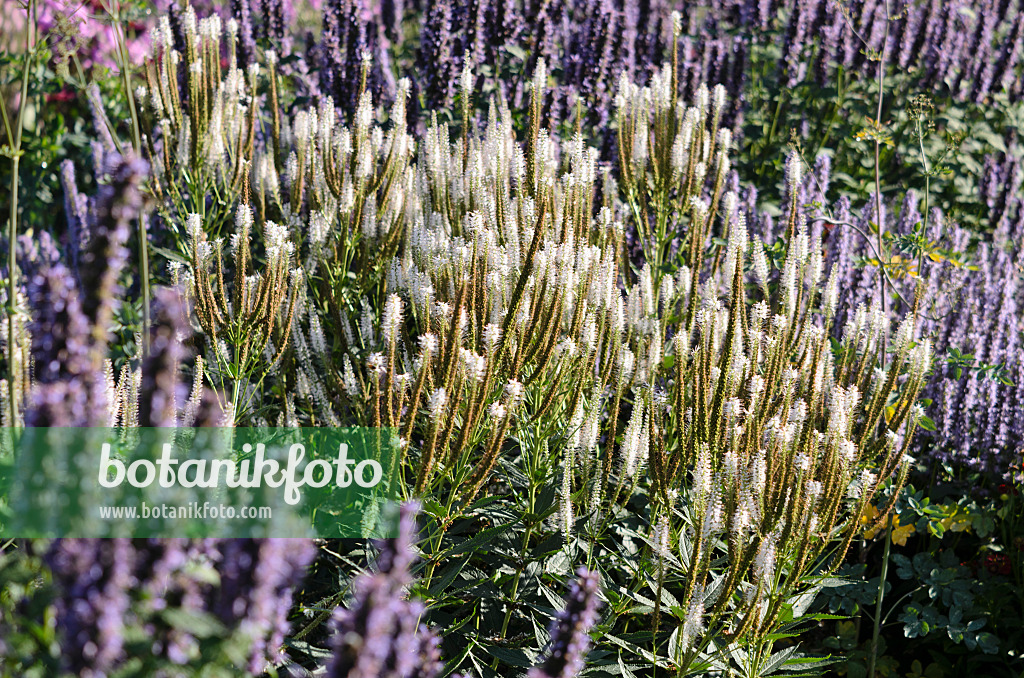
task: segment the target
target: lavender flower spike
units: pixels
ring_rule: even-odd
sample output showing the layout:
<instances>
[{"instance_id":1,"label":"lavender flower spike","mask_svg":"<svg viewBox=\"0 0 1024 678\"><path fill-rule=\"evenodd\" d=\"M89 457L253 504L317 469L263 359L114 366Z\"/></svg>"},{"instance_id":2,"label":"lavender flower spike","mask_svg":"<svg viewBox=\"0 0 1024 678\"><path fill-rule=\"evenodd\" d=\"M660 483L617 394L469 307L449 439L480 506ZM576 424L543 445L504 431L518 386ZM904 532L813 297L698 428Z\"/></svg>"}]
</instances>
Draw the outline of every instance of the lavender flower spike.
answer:
<instances>
[{"instance_id":1,"label":"lavender flower spike","mask_svg":"<svg viewBox=\"0 0 1024 678\"><path fill-rule=\"evenodd\" d=\"M439 674L442 665L439 660L438 640L426 626L418 622L426 608L420 601L406 599L404 589L411 582L412 542L415 536L415 517L420 506L414 504L403 505L398 538L384 543L375 573L359 575L353 584L355 599L349 609L339 608L334 617L334 655L327 668L328 678L433 678Z\"/></svg>"},{"instance_id":2,"label":"lavender flower spike","mask_svg":"<svg viewBox=\"0 0 1024 678\"><path fill-rule=\"evenodd\" d=\"M134 584L133 569L135 553L130 539L56 539L44 557L62 593L57 605L57 623L63 634L63 653L67 668L83 678L102 678L123 658L124 620L130 605L130 590Z\"/></svg>"},{"instance_id":3,"label":"lavender flower spike","mask_svg":"<svg viewBox=\"0 0 1024 678\"><path fill-rule=\"evenodd\" d=\"M131 223L139 218L145 208L146 199L142 188L149 174L149 163L130 154L123 156L111 151L106 155L103 170L110 181L101 185L96 199L94 220L91 239L80 255L79 276L82 289L88 292L83 299L83 310L91 322L96 326L95 333L98 340L104 339L121 295L118 278L129 256L126 245L131 233Z\"/></svg>"},{"instance_id":4,"label":"lavender flower spike","mask_svg":"<svg viewBox=\"0 0 1024 678\"><path fill-rule=\"evenodd\" d=\"M598 592L599 586L597 574L582 567L577 572L577 579L572 583L566 608L558 614L551 627L551 654L544 663L530 670L529 678L573 678L578 675L584 666L585 657L590 645L589 633L598 620L597 611L599 604Z\"/></svg>"},{"instance_id":5,"label":"lavender flower spike","mask_svg":"<svg viewBox=\"0 0 1024 678\"><path fill-rule=\"evenodd\" d=\"M155 291L155 322L151 330L151 352L143 362L139 406L139 418L140 426L150 427L177 426L177 409L187 396L188 388L179 379L178 371L187 351L181 339L191 333L187 323L186 309L179 291L171 288L160 288Z\"/></svg>"},{"instance_id":6,"label":"lavender flower spike","mask_svg":"<svg viewBox=\"0 0 1024 678\"><path fill-rule=\"evenodd\" d=\"M220 588L210 608L228 627L236 628L251 640L248 669L251 673L260 674L270 665L278 663L283 658L282 645L289 628L288 617L294 589L301 583L304 572L315 556L316 550L311 541L306 539L268 538L264 539L224 539L217 545L220 552L217 567L220 577Z\"/></svg>"},{"instance_id":7,"label":"lavender flower spike","mask_svg":"<svg viewBox=\"0 0 1024 678\"><path fill-rule=\"evenodd\" d=\"M24 420L28 426L77 426L98 425L97 414L103 411L104 394L101 380L96 378L90 322L83 311L77 285L73 275L63 264L46 262L29 277L27 284L28 294L33 311L33 321L31 325L32 353L35 369L35 385L31 393Z\"/></svg>"}]
</instances>

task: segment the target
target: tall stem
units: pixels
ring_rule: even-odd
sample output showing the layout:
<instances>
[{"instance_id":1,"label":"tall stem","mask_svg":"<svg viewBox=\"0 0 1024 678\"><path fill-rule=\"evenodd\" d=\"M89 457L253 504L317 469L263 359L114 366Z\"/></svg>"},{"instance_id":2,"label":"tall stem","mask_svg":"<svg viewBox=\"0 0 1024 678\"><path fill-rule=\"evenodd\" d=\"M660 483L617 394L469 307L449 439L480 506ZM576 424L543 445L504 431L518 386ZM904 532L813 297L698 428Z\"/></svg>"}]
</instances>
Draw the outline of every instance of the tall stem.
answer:
<instances>
[{"instance_id":1,"label":"tall stem","mask_svg":"<svg viewBox=\"0 0 1024 678\"><path fill-rule=\"evenodd\" d=\"M788 90L784 89L778 95L776 107L772 118L772 122L764 149L770 148L773 139L785 96ZM758 176L761 177L766 169L768 163L762 162L758 172Z\"/></svg>"},{"instance_id":2,"label":"tall stem","mask_svg":"<svg viewBox=\"0 0 1024 678\"><path fill-rule=\"evenodd\" d=\"M883 605L889 558L892 540L891 534L893 525L893 516L895 509L889 514L886 532L882 565L878 589L869 656L867 675L874 676L877 656L877 650L881 626Z\"/></svg>"},{"instance_id":3,"label":"tall stem","mask_svg":"<svg viewBox=\"0 0 1024 678\"><path fill-rule=\"evenodd\" d=\"M923 132L920 119L918 119L916 125L920 152L925 173L925 184L924 211L922 223L920 249L918 255L918 263L917 272L918 276L923 276L923 272L925 248L928 235L928 225L930 205L930 183L931 171L927 156L923 143Z\"/></svg>"},{"instance_id":4,"label":"tall stem","mask_svg":"<svg viewBox=\"0 0 1024 678\"><path fill-rule=\"evenodd\" d=\"M11 200L9 223L8 244L7 334L8 338L8 349L7 372L10 424L12 428L17 425L18 415L18 407L15 383L15 323L16 301L16 241L17 233L18 185L20 157L16 154L12 159ZM19 113L19 129L21 123ZM21 105L24 107L24 97Z\"/></svg>"},{"instance_id":5,"label":"tall stem","mask_svg":"<svg viewBox=\"0 0 1024 678\"><path fill-rule=\"evenodd\" d=\"M886 19L878 66L878 95L875 124L876 128L874 147L874 171L877 229L877 247L879 255L879 264L881 271L879 278L880 305L883 315L887 315L887 307L885 295L885 268L886 262L883 257L883 250L885 227L882 212L882 202L880 176L880 139L881 121L884 93L884 74L890 17L888 0L885 0L885 9Z\"/></svg>"},{"instance_id":6,"label":"tall stem","mask_svg":"<svg viewBox=\"0 0 1024 678\"><path fill-rule=\"evenodd\" d=\"M518 563L513 581L512 590L506 610L502 625L500 637L505 639L513 610L521 578L525 567L527 550L528 550L534 524L532 519L527 525L523 540ZM536 464L538 455L531 455L528 464L529 468L528 515L534 516L536 507L536 491L538 487L535 482L537 474ZM497 667L497 659L492 665L492 669Z\"/></svg>"},{"instance_id":7,"label":"tall stem","mask_svg":"<svg viewBox=\"0 0 1024 678\"><path fill-rule=\"evenodd\" d=\"M885 296L886 273L883 252L885 225L882 213L882 203L880 177L880 135L884 90L884 74L890 18L888 0L885 0L886 21L878 64L878 97L875 122L876 128L874 155L874 170L877 229L877 247L879 258L880 273L879 280L880 304L883 315L887 318L887 306ZM890 512L886 529L883 559L879 583L872 634L867 675L874 676L877 657L877 652L891 543L891 534L894 514Z\"/></svg>"},{"instance_id":8,"label":"tall stem","mask_svg":"<svg viewBox=\"0 0 1024 678\"><path fill-rule=\"evenodd\" d=\"M116 42L120 73L132 121L132 141L134 153L138 156L141 152L141 127L130 79L130 59L127 47L127 37L121 22L119 1L115 0L109 10ZM149 355L150 341L149 331L150 323L150 282L148 248L148 231L145 214L140 214L138 221L138 228L142 308L143 315L142 322L143 356Z\"/></svg>"},{"instance_id":9,"label":"tall stem","mask_svg":"<svg viewBox=\"0 0 1024 678\"><path fill-rule=\"evenodd\" d=\"M139 238L141 288L143 317L142 321L143 353L144 357L149 354L150 342L149 332L150 322L150 282L148 252L148 234L145 214L139 214Z\"/></svg>"},{"instance_id":10,"label":"tall stem","mask_svg":"<svg viewBox=\"0 0 1024 678\"><path fill-rule=\"evenodd\" d=\"M10 208L8 231L8 279L7 298L8 353L7 370L10 423L12 428L17 427L18 409L16 390L15 349L15 321L17 290L16 243L18 231L18 199L21 146L25 112L28 100L28 82L34 59L35 25L35 0L29 0L27 11L26 44L21 81L19 108L15 124L12 130L5 104L0 96L0 106L3 106L3 121L5 126L12 165Z\"/></svg>"}]
</instances>

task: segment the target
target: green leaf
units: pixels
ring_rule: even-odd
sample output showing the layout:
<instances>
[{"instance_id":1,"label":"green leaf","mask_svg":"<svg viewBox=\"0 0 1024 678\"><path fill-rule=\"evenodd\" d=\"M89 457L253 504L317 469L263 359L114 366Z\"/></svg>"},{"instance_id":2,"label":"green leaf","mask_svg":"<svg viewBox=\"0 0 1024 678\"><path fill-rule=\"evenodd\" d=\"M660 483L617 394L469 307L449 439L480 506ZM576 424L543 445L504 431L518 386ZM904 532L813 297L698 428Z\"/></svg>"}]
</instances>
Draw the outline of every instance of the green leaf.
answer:
<instances>
[{"instance_id":1,"label":"green leaf","mask_svg":"<svg viewBox=\"0 0 1024 678\"><path fill-rule=\"evenodd\" d=\"M450 550L445 553L443 557L449 557L472 551L475 552L478 547L484 546L495 537L508 531L520 521L517 520L503 525L497 525L486 529L466 540L455 544Z\"/></svg>"},{"instance_id":2,"label":"green leaf","mask_svg":"<svg viewBox=\"0 0 1024 678\"><path fill-rule=\"evenodd\" d=\"M614 644L633 653L641 656L649 662L653 663L662 668L670 668L672 665L667 661L655 655L644 648L626 641L610 634L605 634L602 638L608 640Z\"/></svg>"},{"instance_id":3,"label":"green leaf","mask_svg":"<svg viewBox=\"0 0 1024 678\"><path fill-rule=\"evenodd\" d=\"M796 653L797 647L792 646L770 656L764 667L761 675L769 675L784 664Z\"/></svg>"},{"instance_id":4,"label":"green leaf","mask_svg":"<svg viewBox=\"0 0 1024 678\"><path fill-rule=\"evenodd\" d=\"M816 581L816 585L822 588L830 588L845 587L857 583L853 580L840 577L825 577Z\"/></svg>"},{"instance_id":5,"label":"green leaf","mask_svg":"<svg viewBox=\"0 0 1024 678\"><path fill-rule=\"evenodd\" d=\"M333 652L328 649L315 646L305 641L286 638L284 642L285 646L295 650L310 658L319 659L326 659L333 656Z\"/></svg>"},{"instance_id":6,"label":"green leaf","mask_svg":"<svg viewBox=\"0 0 1024 678\"><path fill-rule=\"evenodd\" d=\"M428 595L433 598L437 596L448 587L451 583L455 579L472 557L471 554L468 554L458 562L450 566L445 569L437 582L432 585L428 591Z\"/></svg>"},{"instance_id":7,"label":"green leaf","mask_svg":"<svg viewBox=\"0 0 1024 678\"><path fill-rule=\"evenodd\" d=\"M907 557L900 554L892 554L891 558L893 562L897 567L897 575L902 579L911 579L914 575L914 569L911 560Z\"/></svg>"},{"instance_id":8,"label":"green leaf","mask_svg":"<svg viewBox=\"0 0 1024 678\"><path fill-rule=\"evenodd\" d=\"M183 264L189 264L188 260L180 253L162 247L151 245L149 249L161 255L170 261L172 261Z\"/></svg>"},{"instance_id":9,"label":"green leaf","mask_svg":"<svg viewBox=\"0 0 1024 678\"><path fill-rule=\"evenodd\" d=\"M220 621L209 613L171 607L164 610L161 615L168 624L177 629L185 630L189 634L197 638L209 638L227 635L227 630Z\"/></svg>"},{"instance_id":10,"label":"green leaf","mask_svg":"<svg viewBox=\"0 0 1024 678\"><path fill-rule=\"evenodd\" d=\"M423 513L431 516L440 521L444 520L446 516L446 512L443 506L436 500L431 498L427 498L421 503Z\"/></svg>"},{"instance_id":11,"label":"green leaf","mask_svg":"<svg viewBox=\"0 0 1024 678\"><path fill-rule=\"evenodd\" d=\"M823 674L819 669L835 664L840 663L842 659L832 659L830 655L825 657L795 657L788 660L779 670L786 673L791 678L817 678ZM768 675L766 672L760 675Z\"/></svg>"},{"instance_id":12,"label":"green leaf","mask_svg":"<svg viewBox=\"0 0 1024 678\"><path fill-rule=\"evenodd\" d=\"M679 643L679 639L682 627L681 625L677 625L670 636L668 643L668 651L669 657L673 662L677 662L685 648L681 649Z\"/></svg>"},{"instance_id":13,"label":"green leaf","mask_svg":"<svg viewBox=\"0 0 1024 678\"><path fill-rule=\"evenodd\" d=\"M620 674L626 678L635 678L635 674L629 669L623 661L621 652L619 652L617 656L618 664L620 670Z\"/></svg>"},{"instance_id":14,"label":"green leaf","mask_svg":"<svg viewBox=\"0 0 1024 678\"><path fill-rule=\"evenodd\" d=\"M529 668L533 666L534 662L523 650L490 646L484 648L485 651L502 662L509 665L524 668Z\"/></svg>"},{"instance_id":15,"label":"green leaf","mask_svg":"<svg viewBox=\"0 0 1024 678\"><path fill-rule=\"evenodd\" d=\"M998 652L999 646L998 638L993 634L988 632L983 632L977 636L978 645L985 654L995 654Z\"/></svg>"},{"instance_id":16,"label":"green leaf","mask_svg":"<svg viewBox=\"0 0 1024 678\"><path fill-rule=\"evenodd\" d=\"M475 641L472 637L468 637L465 647L461 653L454 657L453 657L446 662L442 675L451 675L464 662L466 658L470 656L473 649L477 646Z\"/></svg>"},{"instance_id":17,"label":"green leaf","mask_svg":"<svg viewBox=\"0 0 1024 678\"><path fill-rule=\"evenodd\" d=\"M519 46L518 45L506 44L505 49L508 53L517 59L521 61L525 61L528 56L526 50Z\"/></svg>"}]
</instances>

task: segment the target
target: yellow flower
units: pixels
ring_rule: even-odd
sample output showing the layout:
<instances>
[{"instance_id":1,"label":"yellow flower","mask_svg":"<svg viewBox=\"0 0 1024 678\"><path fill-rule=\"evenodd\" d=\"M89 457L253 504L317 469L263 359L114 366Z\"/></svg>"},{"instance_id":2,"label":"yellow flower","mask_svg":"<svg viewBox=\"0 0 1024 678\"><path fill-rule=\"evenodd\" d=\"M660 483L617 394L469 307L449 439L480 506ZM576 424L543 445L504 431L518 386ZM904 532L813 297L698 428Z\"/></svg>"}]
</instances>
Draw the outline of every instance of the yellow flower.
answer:
<instances>
[{"instance_id":1,"label":"yellow flower","mask_svg":"<svg viewBox=\"0 0 1024 678\"><path fill-rule=\"evenodd\" d=\"M969 513L959 508L954 506L951 513L940 522L945 531L959 532L969 531L971 528L971 519Z\"/></svg>"},{"instance_id":2,"label":"yellow flower","mask_svg":"<svg viewBox=\"0 0 1024 678\"><path fill-rule=\"evenodd\" d=\"M897 520L893 527L892 533L891 535L892 543L901 546L905 546L908 537L916 532L916 528L913 524L903 525Z\"/></svg>"},{"instance_id":3,"label":"yellow flower","mask_svg":"<svg viewBox=\"0 0 1024 678\"><path fill-rule=\"evenodd\" d=\"M949 529L954 532L960 532L969 531L971 528L971 522L970 517L966 515L962 515L957 517L950 527Z\"/></svg>"},{"instance_id":4,"label":"yellow flower","mask_svg":"<svg viewBox=\"0 0 1024 678\"><path fill-rule=\"evenodd\" d=\"M868 540L873 540L881 528L877 523L878 511L874 505L870 504L866 504L862 510L859 521L864 530L863 537ZM872 525L874 527L867 527Z\"/></svg>"}]
</instances>

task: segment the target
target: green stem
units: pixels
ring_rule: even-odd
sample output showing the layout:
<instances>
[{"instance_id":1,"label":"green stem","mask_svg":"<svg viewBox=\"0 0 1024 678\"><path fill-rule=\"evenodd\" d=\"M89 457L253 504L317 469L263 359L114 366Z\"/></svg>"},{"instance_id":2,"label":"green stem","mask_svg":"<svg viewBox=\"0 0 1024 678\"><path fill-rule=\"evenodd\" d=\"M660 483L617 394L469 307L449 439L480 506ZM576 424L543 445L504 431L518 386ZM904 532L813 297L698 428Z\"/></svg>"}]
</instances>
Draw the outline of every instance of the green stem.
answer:
<instances>
[{"instance_id":1,"label":"green stem","mask_svg":"<svg viewBox=\"0 0 1024 678\"><path fill-rule=\"evenodd\" d=\"M139 238L141 289L143 318L142 319L143 355L148 356L150 348L150 339L149 335L150 319L150 280L148 250L148 235L145 214L139 214Z\"/></svg>"},{"instance_id":2,"label":"green stem","mask_svg":"<svg viewBox=\"0 0 1024 678\"><path fill-rule=\"evenodd\" d=\"M877 596L875 612L873 623L872 639L870 647L867 676L874 676L881 623L886 580L892 539L891 534L895 509L889 515L885 537L884 551Z\"/></svg>"},{"instance_id":3,"label":"green stem","mask_svg":"<svg viewBox=\"0 0 1024 678\"><path fill-rule=\"evenodd\" d=\"M783 89L779 94L775 111L773 115L772 122L764 148L766 150L771 147L771 144L773 139L783 103L787 90ZM759 170L759 177L763 175L767 163L761 163L761 166Z\"/></svg>"},{"instance_id":4,"label":"green stem","mask_svg":"<svg viewBox=\"0 0 1024 678\"><path fill-rule=\"evenodd\" d=\"M520 555L519 563L517 567L509 604L504 617L500 637L505 638L513 609L513 603L518 592L519 582L523 571L526 558L526 553L532 533L533 525L531 522L527 527L524 537ZM535 489L532 484L529 493L529 512L533 515L535 503Z\"/></svg>"},{"instance_id":5,"label":"green stem","mask_svg":"<svg viewBox=\"0 0 1024 678\"><path fill-rule=\"evenodd\" d=\"M839 111L842 110L845 94L843 74L845 69L840 65L837 71L837 88L838 92L837 101L833 104L829 118L826 125L824 134L820 140L811 159L817 158L821 151L829 141L832 129Z\"/></svg>"},{"instance_id":6,"label":"green stem","mask_svg":"<svg viewBox=\"0 0 1024 678\"><path fill-rule=\"evenodd\" d=\"M18 418L18 408L15 384L15 327L16 299L16 252L18 193L19 165L20 156L15 155L12 160L11 197L11 204L9 221L8 248L8 283L7 298L8 349L7 372L10 418L11 428L16 427Z\"/></svg>"},{"instance_id":7,"label":"green stem","mask_svg":"<svg viewBox=\"0 0 1024 678\"><path fill-rule=\"evenodd\" d=\"M141 127L130 80L130 64L125 35L120 19L120 5L116 0L108 12L111 16L117 48L119 67L132 121L132 141L135 154L139 155L141 151ZM148 356L150 348L149 328L150 324L150 280L148 246L148 231L145 215L139 215L138 228L142 308L143 317L142 322L143 355Z\"/></svg>"},{"instance_id":8,"label":"green stem","mask_svg":"<svg viewBox=\"0 0 1024 678\"><path fill-rule=\"evenodd\" d=\"M0 98L12 165L10 211L8 229L8 281L7 298L8 351L7 370L10 423L12 429L17 427L18 415L18 407L15 380L15 323L17 284L16 242L18 231L18 203L21 145L25 111L28 103L28 81L34 59L35 17L35 0L29 0L27 11L26 47L22 73L19 108L16 123L12 130L4 101Z\"/></svg>"},{"instance_id":9,"label":"green stem","mask_svg":"<svg viewBox=\"0 0 1024 678\"><path fill-rule=\"evenodd\" d=\"M500 636L503 640L507 633L519 584L525 564L527 551L534 526L532 521L527 526L524 536L519 559L516 570L511 593L502 625ZM535 483L536 476L535 455L531 455L529 464L530 468L530 486L528 492L528 502L529 506L528 515L532 516L535 512L536 491L537 487ZM491 666L492 670L496 670L499 661L495 659Z\"/></svg>"},{"instance_id":10,"label":"green stem","mask_svg":"<svg viewBox=\"0 0 1024 678\"><path fill-rule=\"evenodd\" d=\"M885 228L884 220L882 214L882 202L880 176L880 134L884 92L884 74L886 55L886 47L889 28L889 9L888 0L885 0L886 21L878 67L878 96L876 112L876 130L874 148L874 173L877 227L877 247L879 254L879 266L882 273L879 277L879 285L880 305L883 315L887 315L887 306L885 296L885 270L886 262L882 257Z\"/></svg>"},{"instance_id":11,"label":"green stem","mask_svg":"<svg viewBox=\"0 0 1024 678\"><path fill-rule=\"evenodd\" d=\"M918 263L917 272L919 276L923 276L924 257L930 206L930 180L931 172L926 153L923 144L923 132L921 128L921 122L919 118L916 124L920 152L925 172L925 185L924 210L921 233L922 239L918 256Z\"/></svg>"},{"instance_id":12,"label":"green stem","mask_svg":"<svg viewBox=\"0 0 1024 678\"><path fill-rule=\"evenodd\" d=\"M434 573L439 562L437 556L441 551L442 541L452 516L452 509L457 493L454 487L449 494L445 507L445 519L440 524L436 537L436 541L431 551L431 561L424 579L424 590L428 591L433 578Z\"/></svg>"}]
</instances>

